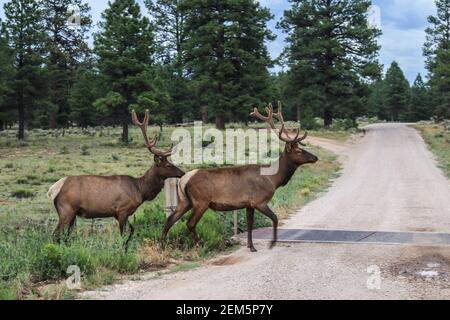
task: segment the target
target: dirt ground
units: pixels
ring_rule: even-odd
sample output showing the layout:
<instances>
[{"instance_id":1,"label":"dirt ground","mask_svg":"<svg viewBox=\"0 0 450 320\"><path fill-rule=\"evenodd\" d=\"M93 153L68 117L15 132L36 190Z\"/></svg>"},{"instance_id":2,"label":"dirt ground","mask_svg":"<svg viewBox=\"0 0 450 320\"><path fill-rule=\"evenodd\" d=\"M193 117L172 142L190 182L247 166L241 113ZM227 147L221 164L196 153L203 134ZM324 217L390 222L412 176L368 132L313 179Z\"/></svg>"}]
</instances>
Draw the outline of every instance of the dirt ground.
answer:
<instances>
[{"instance_id":1,"label":"dirt ground","mask_svg":"<svg viewBox=\"0 0 450 320\"><path fill-rule=\"evenodd\" d=\"M450 299L450 247L433 246L425 247L397 245L345 244L281 244L272 250L267 250L267 243L257 242L258 253L250 253L244 248L228 256L221 257L194 270L176 273L147 274L137 281L128 281L96 291L82 293L81 297L88 299L301 299ZM339 154L344 166L343 172L326 194L306 206L286 220L282 228L293 229L309 228L375 231L420 231L450 233L450 182L438 168L419 134L413 129L401 124L380 124L369 126L365 137L344 144L322 139L311 138L310 142L329 149Z\"/></svg>"}]
</instances>

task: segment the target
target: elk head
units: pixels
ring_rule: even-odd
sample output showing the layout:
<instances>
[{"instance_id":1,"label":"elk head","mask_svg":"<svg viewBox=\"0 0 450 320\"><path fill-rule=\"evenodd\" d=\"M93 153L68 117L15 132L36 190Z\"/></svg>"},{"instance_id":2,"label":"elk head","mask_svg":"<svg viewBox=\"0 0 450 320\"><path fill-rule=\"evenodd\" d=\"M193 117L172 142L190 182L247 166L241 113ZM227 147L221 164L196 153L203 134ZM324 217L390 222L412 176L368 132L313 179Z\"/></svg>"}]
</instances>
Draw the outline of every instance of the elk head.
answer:
<instances>
[{"instance_id":1,"label":"elk head","mask_svg":"<svg viewBox=\"0 0 450 320\"><path fill-rule=\"evenodd\" d=\"M295 165L300 166L309 163L316 163L318 160L318 158L312 154L302 148L306 146L303 142L308 136L308 131L300 138L300 129L297 129L295 137L292 137L286 128L284 120L282 113L282 106L280 101L278 104L278 112L274 114L272 103L266 109L268 116L263 116L256 107L250 115L269 124L270 128L277 134L280 140L286 143L284 153ZM274 122L273 117L277 118L281 124L281 128L279 131L276 127Z\"/></svg>"},{"instance_id":2,"label":"elk head","mask_svg":"<svg viewBox=\"0 0 450 320\"><path fill-rule=\"evenodd\" d=\"M146 110L145 115L143 122L140 122L137 116L135 111L133 109L132 114L132 119L133 123L141 129L142 134L144 138L145 144L148 149L150 153L154 155L154 164L153 168L158 174L158 175L164 179L173 178L181 178L186 173L183 171L167 159L174 154L174 147L172 143L171 147L167 150L163 151L156 148L158 140L157 134L150 142L147 133L147 129L149 121L149 112L150 111Z\"/></svg>"}]
</instances>

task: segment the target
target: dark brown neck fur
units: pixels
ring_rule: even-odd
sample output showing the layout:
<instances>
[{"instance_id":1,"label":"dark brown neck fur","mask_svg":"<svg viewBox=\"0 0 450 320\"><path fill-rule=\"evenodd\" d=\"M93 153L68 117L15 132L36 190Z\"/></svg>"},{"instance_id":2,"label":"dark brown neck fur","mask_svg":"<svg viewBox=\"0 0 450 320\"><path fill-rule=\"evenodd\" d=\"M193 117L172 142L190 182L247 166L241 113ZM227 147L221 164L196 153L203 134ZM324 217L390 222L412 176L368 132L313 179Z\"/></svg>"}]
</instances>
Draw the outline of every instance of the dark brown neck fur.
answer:
<instances>
[{"instance_id":1,"label":"dark brown neck fur","mask_svg":"<svg viewBox=\"0 0 450 320\"><path fill-rule=\"evenodd\" d=\"M150 168L143 177L136 179L136 184L138 189L142 195L144 201L151 201L160 193L164 186L164 178L160 176L157 172L154 167Z\"/></svg>"},{"instance_id":2,"label":"dark brown neck fur","mask_svg":"<svg viewBox=\"0 0 450 320\"><path fill-rule=\"evenodd\" d=\"M287 185L298 168L298 164L297 166L289 157L286 153L287 152L283 152L278 161L279 161L279 169L277 174L273 176L270 177L272 181L277 189L280 187Z\"/></svg>"}]
</instances>

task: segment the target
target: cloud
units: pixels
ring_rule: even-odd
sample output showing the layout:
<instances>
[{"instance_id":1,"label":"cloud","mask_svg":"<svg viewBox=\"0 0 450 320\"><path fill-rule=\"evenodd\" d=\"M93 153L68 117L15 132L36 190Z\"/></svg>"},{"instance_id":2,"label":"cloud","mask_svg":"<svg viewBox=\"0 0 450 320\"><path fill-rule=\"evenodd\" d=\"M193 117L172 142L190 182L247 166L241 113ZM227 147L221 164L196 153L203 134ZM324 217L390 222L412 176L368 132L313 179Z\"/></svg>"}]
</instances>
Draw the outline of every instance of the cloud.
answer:
<instances>
[{"instance_id":1,"label":"cloud","mask_svg":"<svg viewBox=\"0 0 450 320\"><path fill-rule=\"evenodd\" d=\"M397 61L411 83L419 73L426 74L424 58L422 52L422 48L425 41L425 29L427 26L427 16L432 15L437 11L433 0L374 0L374 4L378 5L381 9L381 23L383 34L380 39L380 43L382 47L380 54L380 59L387 69L392 61Z\"/></svg>"}]
</instances>

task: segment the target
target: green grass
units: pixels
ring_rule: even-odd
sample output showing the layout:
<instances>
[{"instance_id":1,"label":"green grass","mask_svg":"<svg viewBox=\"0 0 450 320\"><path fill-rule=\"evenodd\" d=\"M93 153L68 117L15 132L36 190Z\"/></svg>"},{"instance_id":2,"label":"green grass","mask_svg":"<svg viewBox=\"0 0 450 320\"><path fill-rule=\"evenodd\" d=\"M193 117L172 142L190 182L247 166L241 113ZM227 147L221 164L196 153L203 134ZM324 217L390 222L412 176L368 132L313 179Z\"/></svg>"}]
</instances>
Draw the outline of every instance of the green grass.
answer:
<instances>
[{"instance_id":1,"label":"green grass","mask_svg":"<svg viewBox=\"0 0 450 320\"><path fill-rule=\"evenodd\" d=\"M422 136L428 145L430 149L435 155L440 167L450 179L450 126L446 126L443 124L419 124L414 126L417 129L421 132Z\"/></svg>"},{"instance_id":2,"label":"green grass","mask_svg":"<svg viewBox=\"0 0 450 320\"><path fill-rule=\"evenodd\" d=\"M62 177L70 175L95 174L103 175L124 174L135 176L143 175L152 164L152 157L144 147L139 131L134 128L130 130L132 141L125 145L120 142L120 130L111 128L95 128L95 138L92 133L77 129L66 130L64 137L57 131L34 130L28 133L27 147L20 147L15 139L15 131L0 132L0 299L57 299L74 298L74 293L66 288L65 283L67 266L78 265L82 270L82 289L88 289L112 283L124 276L134 274L141 270L159 270L175 263L171 270L183 270L197 265L202 260L234 247L231 239L233 214L218 214L208 210L198 226L198 234L201 240L200 246L195 244L186 227L187 215L169 232L167 249L160 249L158 239L166 218L164 211L164 193L160 194L154 201L143 204L131 220L136 230L135 236L131 242L129 252L125 253L117 225L113 219L92 222L78 219L76 230L66 243L54 244L50 235L57 224L57 216L53 205L46 197L47 189ZM277 191L271 205L281 218L311 199L324 189L339 170L339 166L334 156L318 148L310 148L322 160L314 165L301 167L287 186ZM169 145L171 129L166 129L161 136L161 149ZM267 218L257 213L255 223L256 227L271 225ZM245 213L241 211L238 216L241 228L245 229ZM149 134L155 133L156 128L149 128ZM195 168L184 166L185 171Z\"/></svg>"}]
</instances>

